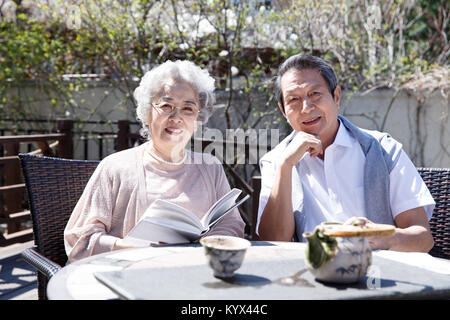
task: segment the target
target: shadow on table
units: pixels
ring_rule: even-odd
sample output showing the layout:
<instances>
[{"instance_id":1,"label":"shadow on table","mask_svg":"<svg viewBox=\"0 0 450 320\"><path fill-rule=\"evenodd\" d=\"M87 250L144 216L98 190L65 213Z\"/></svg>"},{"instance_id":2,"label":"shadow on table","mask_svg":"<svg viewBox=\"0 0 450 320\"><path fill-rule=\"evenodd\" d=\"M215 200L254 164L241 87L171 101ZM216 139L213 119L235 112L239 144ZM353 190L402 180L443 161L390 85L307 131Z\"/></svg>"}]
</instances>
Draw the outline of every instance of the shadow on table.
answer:
<instances>
[{"instance_id":1,"label":"shadow on table","mask_svg":"<svg viewBox=\"0 0 450 320\"><path fill-rule=\"evenodd\" d=\"M215 282L210 282L202 284L206 287L216 289L219 288L227 288L248 286L257 287L273 284L273 283L286 286L313 287L315 286L309 281L301 277L303 273L307 272L307 269L303 269L291 276L284 277L277 279L273 281L267 278L259 276L248 274L242 274L236 273L234 277L230 278L223 279L219 279Z\"/></svg>"},{"instance_id":2,"label":"shadow on table","mask_svg":"<svg viewBox=\"0 0 450 320\"><path fill-rule=\"evenodd\" d=\"M361 281L350 284L331 283L318 280L311 281L301 276L308 270L302 269L294 275L273 280L264 277L248 274L244 274L236 273L234 277L223 279L217 279L217 281L203 283L204 287L212 289L223 289L241 287L261 287L267 285L275 284L292 287L292 286L313 288L319 285L341 291L352 289L368 291L382 289L393 290L389 298L401 298L405 295L395 288L402 286L421 287L422 289L418 291L415 291L414 295L418 297L425 297L429 293L433 293L433 287L408 281L396 280L364 277ZM377 295L369 295L373 298L377 298ZM360 297L363 299L368 298L364 295ZM408 292L406 292L409 298Z\"/></svg>"},{"instance_id":3,"label":"shadow on table","mask_svg":"<svg viewBox=\"0 0 450 320\"><path fill-rule=\"evenodd\" d=\"M407 281L378 278L379 279L374 279L365 277L357 283L349 284L327 283L319 280L315 280L320 283L324 286L329 288L333 288L339 291L344 290L352 289L368 291L383 289L391 290L392 291L390 295L385 297L391 299L406 297L411 298L415 297L420 298L425 298L429 294L434 294L436 293L432 286ZM402 290L398 287L403 287L404 285L412 287L418 287L423 288L419 291L415 290L407 291ZM379 299L376 294L373 298Z\"/></svg>"},{"instance_id":4,"label":"shadow on table","mask_svg":"<svg viewBox=\"0 0 450 320\"><path fill-rule=\"evenodd\" d=\"M236 273L233 277L229 278L217 279L217 281L204 283L203 286L213 289L221 289L237 287L248 286L262 286L270 284L272 281L268 278L257 276L249 274L242 274Z\"/></svg>"}]
</instances>

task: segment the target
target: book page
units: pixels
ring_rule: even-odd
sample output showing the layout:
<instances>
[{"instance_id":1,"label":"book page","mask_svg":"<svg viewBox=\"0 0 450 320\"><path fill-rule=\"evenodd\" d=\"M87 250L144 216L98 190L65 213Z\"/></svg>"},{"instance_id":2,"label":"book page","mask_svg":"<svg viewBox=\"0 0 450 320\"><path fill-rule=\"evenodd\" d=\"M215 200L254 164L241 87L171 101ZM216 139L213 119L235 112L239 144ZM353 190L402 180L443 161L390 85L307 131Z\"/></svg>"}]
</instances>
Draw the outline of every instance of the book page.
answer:
<instances>
[{"instance_id":1,"label":"book page","mask_svg":"<svg viewBox=\"0 0 450 320\"><path fill-rule=\"evenodd\" d=\"M148 217L161 219L169 221L176 221L184 223L192 226L197 228L199 233L205 228L198 217L184 208L180 206L165 200L158 199L147 209L142 218Z\"/></svg>"},{"instance_id":2,"label":"book page","mask_svg":"<svg viewBox=\"0 0 450 320\"><path fill-rule=\"evenodd\" d=\"M177 243L182 243L194 241L200 237L200 231L192 227L188 228L186 224L170 224L165 221L149 218L148 217L139 221L139 222L128 234L125 238L125 241L136 243L143 243L143 241L152 242Z\"/></svg>"},{"instance_id":3,"label":"book page","mask_svg":"<svg viewBox=\"0 0 450 320\"><path fill-rule=\"evenodd\" d=\"M198 240L202 235L208 232L210 228L236 207L249 198L248 194L244 199L235 204L237 198L242 191L238 189L234 188L215 203L204 217L204 225L197 216L180 206L168 201L158 199L147 209L142 217L137 224L129 233L125 238L126 241L133 241L134 244L144 245L149 242L182 243Z\"/></svg>"},{"instance_id":4,"label":"book page","mask_svg":"<svg viewBox=\"0 0 450 320\"><path fill-rule=\"evenodd\" d=\"M206 226L210 225L211 221L214 221L223 215L230 208L235 204L236 200L241 193L242 191L236 188L233 188L233 189L216 202L210 209L206 215L205 221L204 224Z\"/></svg>"},{"instance_id":5,"label":"book page","mask_svg":"<svg viewBox=\"0 0 450 320\"><path fill-rule=\"evenodd\" d=\"M233 205L228 209L221 215L216 219L210 222L207 229L203 232L204 235L205 231L207 232L216 224L221 220L230 212L234 209L236 208L248 199L250 198L250 195L246 195L246 196Z\"/></svg>"}]
</instances>

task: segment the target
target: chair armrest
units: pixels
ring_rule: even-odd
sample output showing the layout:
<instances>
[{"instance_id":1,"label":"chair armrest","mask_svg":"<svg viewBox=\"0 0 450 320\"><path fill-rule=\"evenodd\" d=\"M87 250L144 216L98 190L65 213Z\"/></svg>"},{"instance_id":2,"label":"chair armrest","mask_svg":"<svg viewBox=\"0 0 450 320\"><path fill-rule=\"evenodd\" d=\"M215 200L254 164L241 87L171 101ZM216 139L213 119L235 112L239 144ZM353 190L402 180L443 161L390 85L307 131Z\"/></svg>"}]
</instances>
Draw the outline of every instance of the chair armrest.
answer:
<instances>
[{"instance_id":1,"label":"chair armrest","mask_svg":"<svg viewBox=\"0 0 450 320\"><path fill-rule=\"evenodd\" d=\"M59 264L55 263L42 255L36 250L36 246L33 246L22 251L21 254L22 258L28 263L34 267L43 274L49 279L57 272L62 268Z\"/></svg>"}]
</instances>

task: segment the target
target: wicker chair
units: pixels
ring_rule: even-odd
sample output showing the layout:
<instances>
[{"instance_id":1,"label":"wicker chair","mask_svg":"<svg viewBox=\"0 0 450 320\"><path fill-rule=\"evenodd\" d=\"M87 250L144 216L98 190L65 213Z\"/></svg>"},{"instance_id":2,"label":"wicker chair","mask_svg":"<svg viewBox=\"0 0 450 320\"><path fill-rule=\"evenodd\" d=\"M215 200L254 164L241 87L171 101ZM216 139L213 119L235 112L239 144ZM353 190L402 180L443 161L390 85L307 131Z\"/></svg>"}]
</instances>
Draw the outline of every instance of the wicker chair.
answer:
<instances>
[{"instance_id":1,"label":"wicker chair","mask_svg":"<svg viewBox=\"0 0 450 320\"><path fill-rule=\"evenodd\" d=\"M436 203L432 218L429 222L434 241L434 246L429 253L430 255L441 258L450 259L450 168L417 168L418 172L419 172L431 193ZM253 240L258 240L255 230L256 224L256 217L258 210L260 187L261 189L261 177L256 176L252 178L252 185L254 189L252 196L252 219L251 232Z\"/></svg>"},{"instance_id":2,"label":"wicker chair","mask_svg":"<svg viewBox=\"0 0 450 320\"><path fill-rule=\"evenodd\" d=\"M436 203L432 218L429 223L435 243L434 246L429 253L436 257L450 259L450 168L417 168L419 172L431 193Z\"/></svg>"},{"instance_id":3,"label":"wicker chair","mask_svg":"<svg viewBox=\"0 0 450 320\"><path fill-rule=\"evenodd\" d=\"M64 247L63 232L67 222L90 177L100 161L85 161L46 157L27 154L19 154L21 164L27 190L32 220L35 246L22 251L22 258L38 270L38 295L40 300L47 299L46 291L48 280L66 264L67 258Z\"/></svg>"}]
</instances>

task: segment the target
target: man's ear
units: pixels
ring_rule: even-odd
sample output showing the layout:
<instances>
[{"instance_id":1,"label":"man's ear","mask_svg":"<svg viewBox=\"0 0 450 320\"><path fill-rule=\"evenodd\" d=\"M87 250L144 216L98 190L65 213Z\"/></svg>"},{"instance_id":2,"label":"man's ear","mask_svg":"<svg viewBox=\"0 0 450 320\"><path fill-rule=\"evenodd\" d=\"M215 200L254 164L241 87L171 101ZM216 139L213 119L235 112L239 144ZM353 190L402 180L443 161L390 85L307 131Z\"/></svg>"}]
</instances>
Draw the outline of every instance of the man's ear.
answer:
<instances>
[{"instance_id":1,"label":"man's ear","mask_svg":"<svg viewBox=\"0 0 450 320\"><path fill-rule=\"evenodd\" d=\"M286 119L286 115L281 104L278 102L278 106L281 112Z\"/></svg>"},{"instance_id":2,"label":"man's ear","mask_svg":"<svg viewBox=\"0 0 450 320\"><path fill-rule=\"evenodd\" d=\"M341 87L338 85L337 85L334 91L334 99L336 106L337 104L338 110L340 106L341 96Z\"/></svg>"}]
</instances>

